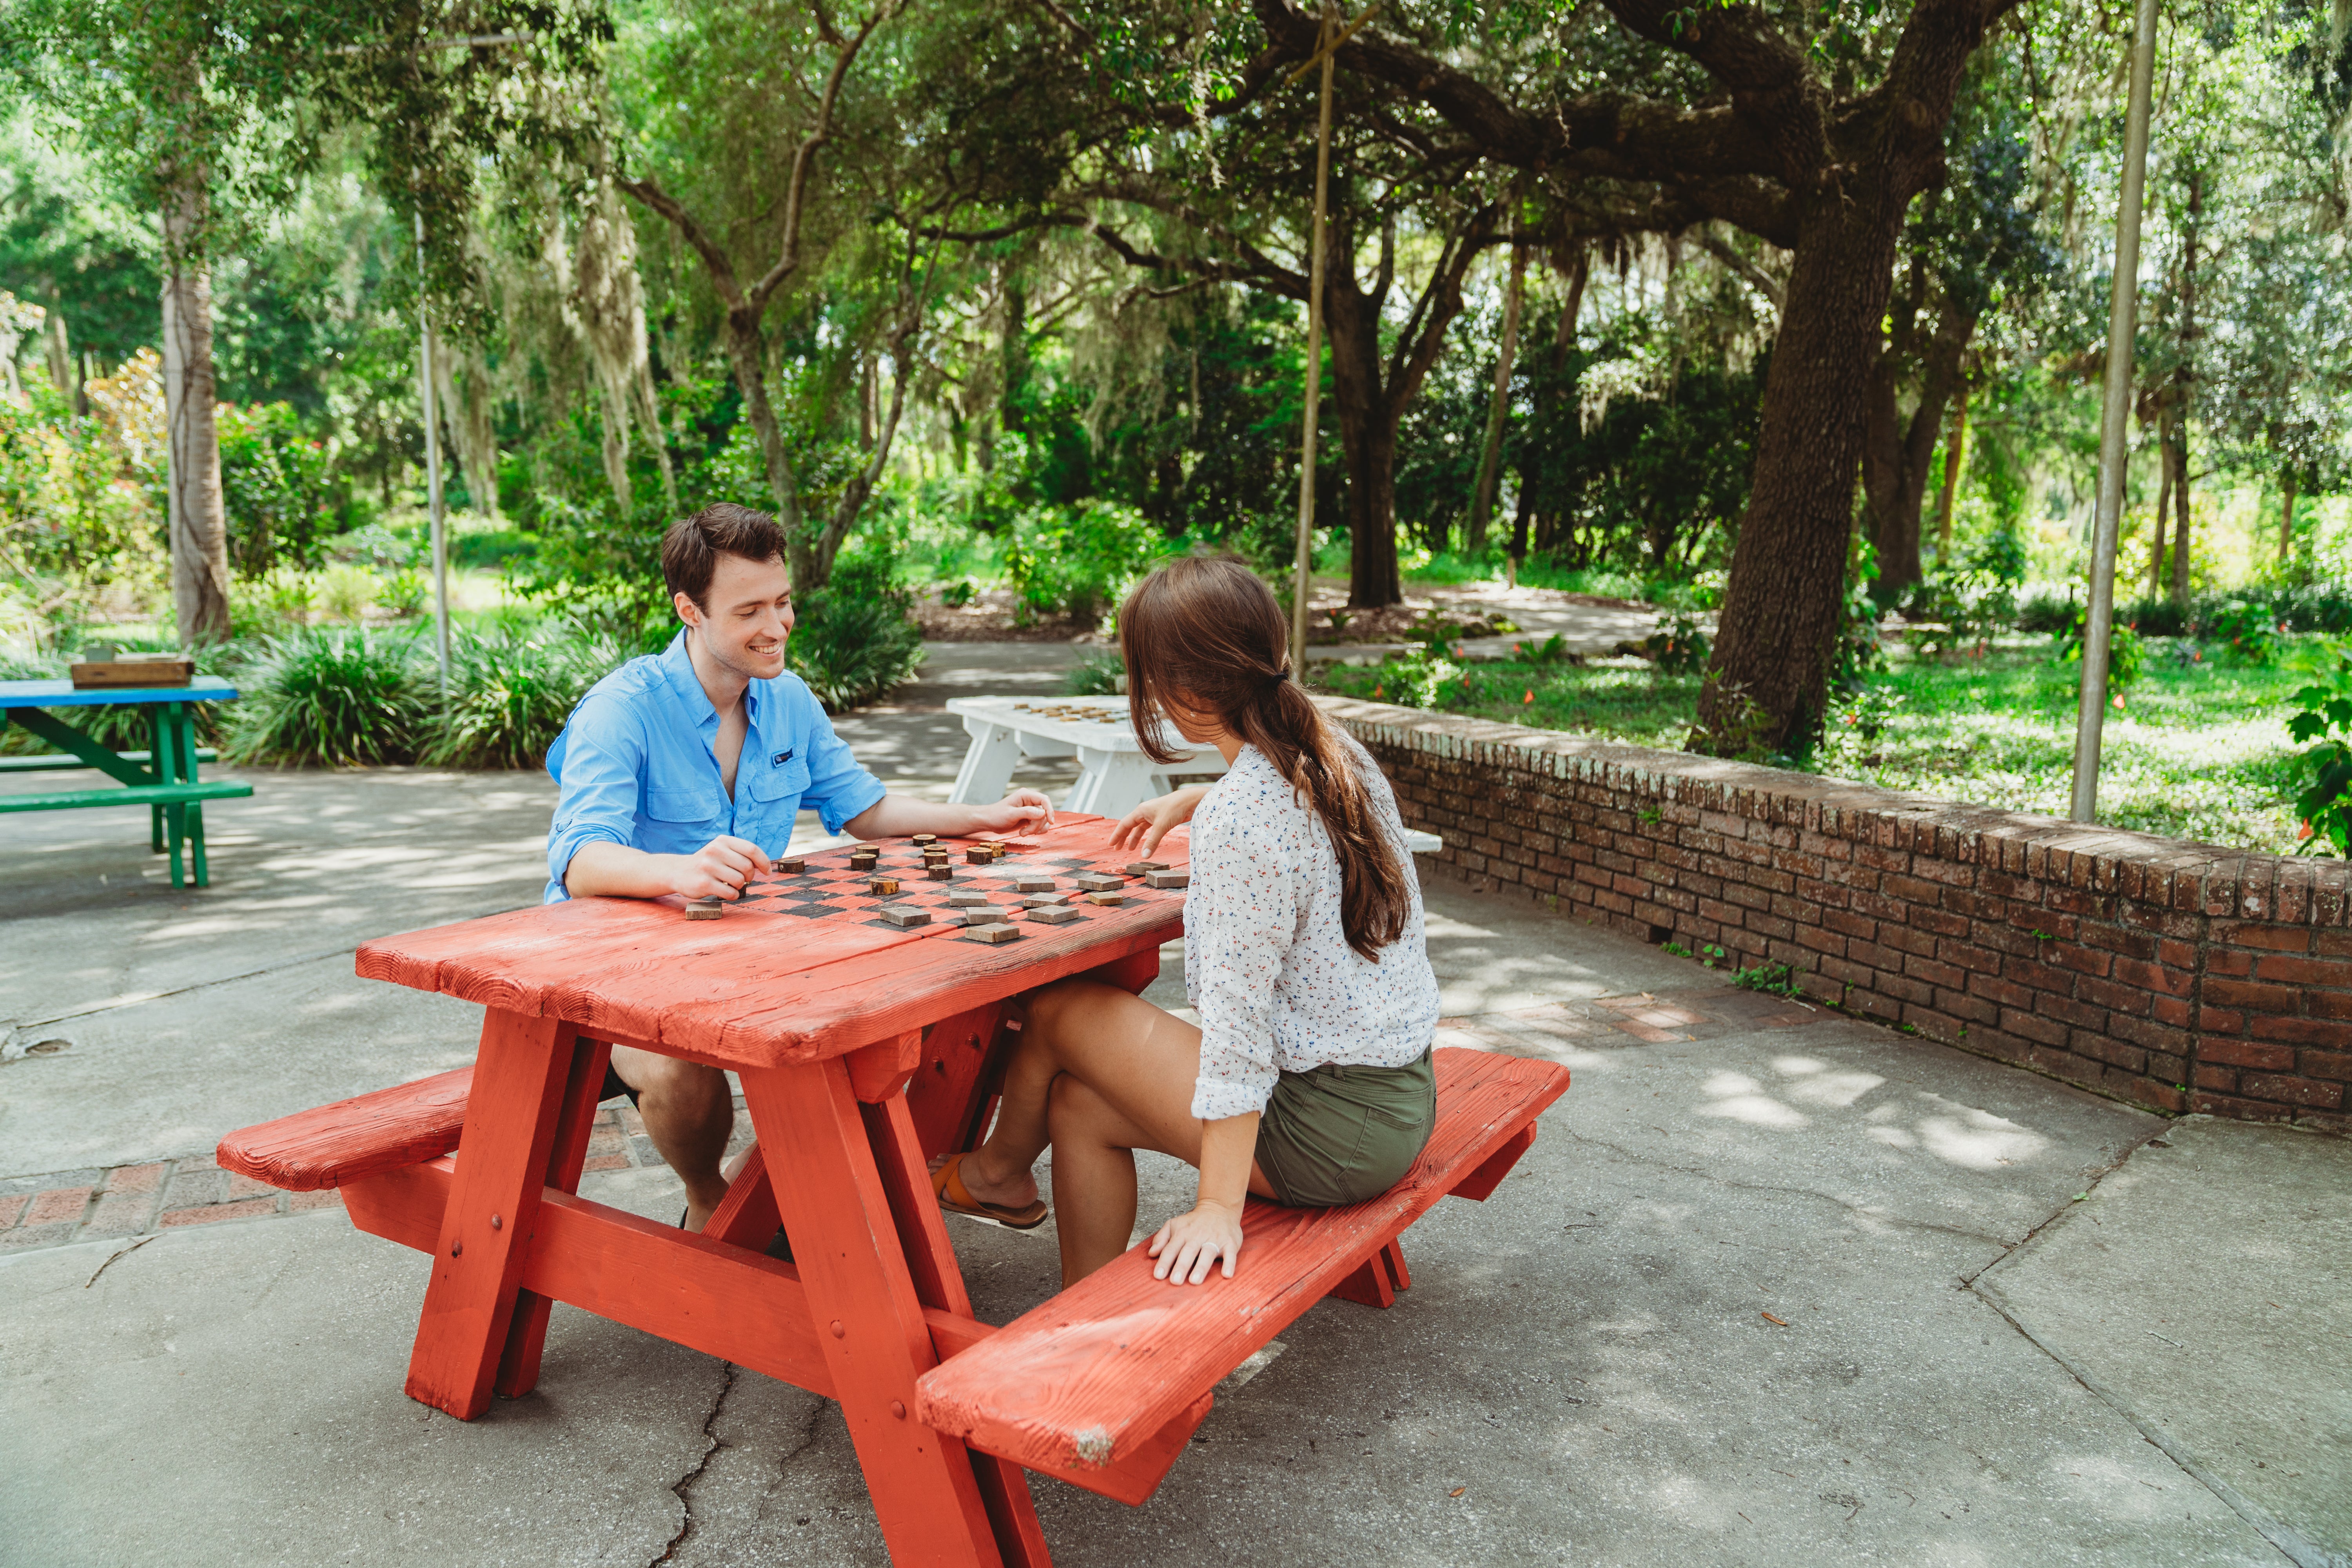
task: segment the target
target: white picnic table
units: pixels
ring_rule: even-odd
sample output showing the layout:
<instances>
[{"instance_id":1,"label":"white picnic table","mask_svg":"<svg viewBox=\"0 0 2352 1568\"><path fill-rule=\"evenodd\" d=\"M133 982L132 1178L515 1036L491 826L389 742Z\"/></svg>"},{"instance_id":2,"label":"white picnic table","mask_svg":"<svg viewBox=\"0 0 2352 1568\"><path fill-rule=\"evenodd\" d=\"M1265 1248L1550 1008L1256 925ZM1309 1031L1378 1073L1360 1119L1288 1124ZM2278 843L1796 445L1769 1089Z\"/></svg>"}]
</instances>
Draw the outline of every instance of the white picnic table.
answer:
<instances>
[{"instance_id":1,"label":"white picnic table","mask_svg":"<svg viewBox=\"0 0 2352 1568\"><path fill-rule=\"evenodd\" d=\"M1144 754L1134 731L1126 699L1119 697L1048 699L951 698L945 708L961 719L971 741L950 797L950 804L984 804L1003 798L1020 758L1076 756L1082 772L1058 809L1119 818L1144 802L1173 791L1176 779L1223 775L1228 765L1213 747L1194 747L1182 761L1163 766ZM1443 847L1438 836L1408 828L1405 836L1412 854L1434 853Z\"/></svg>"}]
</instances>

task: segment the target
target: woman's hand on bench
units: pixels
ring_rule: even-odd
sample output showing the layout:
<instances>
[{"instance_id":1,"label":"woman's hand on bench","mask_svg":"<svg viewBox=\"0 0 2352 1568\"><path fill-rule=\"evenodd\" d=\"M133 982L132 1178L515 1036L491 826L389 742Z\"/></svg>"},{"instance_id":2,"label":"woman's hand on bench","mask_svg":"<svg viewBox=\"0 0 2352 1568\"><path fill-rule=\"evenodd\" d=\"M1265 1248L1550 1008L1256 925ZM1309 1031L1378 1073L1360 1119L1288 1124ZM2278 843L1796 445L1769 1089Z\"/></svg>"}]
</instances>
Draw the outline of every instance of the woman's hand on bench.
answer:
<instances>
[{"instance_id":1,"label":"woman's hand on bench","mask_svg":"<svg viewBox=\"0 0 2352 1568\"><path fill-rule=\"evenodd\" d=\"M1226 1204L1203 1197L1193 1210L1168 1220L1154 1236L1147 1249L1157 1260L1153 1277L1177 1284L1199 1284L1207 1280L1221 1258L1224 1278L1234 1278L1244 1237L1241 1222L1243 1204Z\"/></svg>"}]
</instances>

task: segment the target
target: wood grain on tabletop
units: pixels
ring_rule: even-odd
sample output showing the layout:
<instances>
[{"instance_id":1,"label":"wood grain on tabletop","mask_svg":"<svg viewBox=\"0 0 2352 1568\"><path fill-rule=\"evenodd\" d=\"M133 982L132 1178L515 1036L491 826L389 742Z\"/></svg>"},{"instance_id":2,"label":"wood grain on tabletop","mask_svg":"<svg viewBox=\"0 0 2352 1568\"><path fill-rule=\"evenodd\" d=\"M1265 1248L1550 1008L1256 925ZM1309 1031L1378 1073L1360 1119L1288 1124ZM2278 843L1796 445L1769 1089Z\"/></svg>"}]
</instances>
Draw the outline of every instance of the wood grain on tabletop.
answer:
<instances>
[{"instance_id":1,"label":"wood grain on tabletop","mask_svg":"<svg viewBox=\"0 0 2352 1568\"><path fill-rule=\"evenodd\" d=\"M591 1035L606 1034L738 1067L783 1066L840 1054L881 1037L1080 971L1180 934L1182 905L1174 900L1096 910L1085 921L1059 928L1022 924L1023 940L996 948L961 941L945 926L896 930L837 925L746 911L715 921L686 921L676 900L647 900L580 899L372 941L358 950L358 973L529 1016L563 1017ZM1040 854L1106 854L1112 819L1086 816L1016 838ZM1181 839L1157 848L1153 858L1181 865L1187 851Z\"/></svg>"},{"instance_id":2,"label":"wood grain on tabletop","mask_svg":"<svg viewBox=\"0 0 2352 1568\"><path fill-rule=\"evenodd\" d=\"M1181 1288L1152 1278L1153 1261L1140 1246L920 1379L920 1419L990 1451L1053 1475L1120 1460L1347 1277L1387 1241L1508 1143L1568 1088L1568 1070L1557 1064L1452 1048L1436 1051L1440 1117L1429 1143L1404 1178L1380 1198L1337 1209L1301 1209L1250 1201L1237 1276Z\"/></svg>"}]
</instances>

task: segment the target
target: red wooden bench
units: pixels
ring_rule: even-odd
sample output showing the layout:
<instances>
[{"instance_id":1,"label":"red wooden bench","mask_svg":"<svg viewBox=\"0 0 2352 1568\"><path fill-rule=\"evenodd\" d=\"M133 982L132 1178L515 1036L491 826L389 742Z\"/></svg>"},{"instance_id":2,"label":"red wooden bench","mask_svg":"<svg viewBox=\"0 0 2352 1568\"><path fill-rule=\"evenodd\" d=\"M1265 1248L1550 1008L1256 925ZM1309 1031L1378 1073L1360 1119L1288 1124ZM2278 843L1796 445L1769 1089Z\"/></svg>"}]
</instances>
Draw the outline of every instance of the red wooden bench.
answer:
<instances>
[{"instance_id":1,"label":"red wooden bench","mask_svg":"<svg viewBox=\"0 0 2352 1568\"><path fill-rule=\"evenodd\" d=\"M1236 1279L1182 1288L1154 1279L1141 1247L999 1330L943 1309L926 1313L940 1363L919 1380L917 1412L921 1421L984 1452L1133 1505L1149 1498L1209 1410L1215 1384L1327 1295L1386 1308L1410 1282L1398 1237L1444 1195L1486 1199L1534 1141L1537 1117L1568 1089L1569 1071L1556 1064L1445 1047L1436 1052L1439 1121L1427 1148L1400 1184L1377 1199L1337 1210L1290 1209L1252 1199L1243 1220L1248 1244ZM435 1249L473 1072L468 1068L309 1110L232 1134L217 1150L221 1166L289 1191L342 1187L355 1226L425 1252ZM744 1270L798 1281L796 1267L758 1255L778 1222L773 1194L756 1152L705 1237L682 1237L549 1187L540 1224L608 1228L607 1249L646 1250L645 1265L666 1276L658 1289L709 1300L698 1348L806 1386L823 1384L805 1326L774 1320L727 1322L725 1305L755 1299L731 1283ZM524 1288L626 1322L635 1317L625 1269L599 1280L556 1276L557 1265L525 1262ZM557 1132L575 1182L584 1127ZM684 1243L698 1259L688 1269L659 1247Z\"/></svg>"}]
</instances>

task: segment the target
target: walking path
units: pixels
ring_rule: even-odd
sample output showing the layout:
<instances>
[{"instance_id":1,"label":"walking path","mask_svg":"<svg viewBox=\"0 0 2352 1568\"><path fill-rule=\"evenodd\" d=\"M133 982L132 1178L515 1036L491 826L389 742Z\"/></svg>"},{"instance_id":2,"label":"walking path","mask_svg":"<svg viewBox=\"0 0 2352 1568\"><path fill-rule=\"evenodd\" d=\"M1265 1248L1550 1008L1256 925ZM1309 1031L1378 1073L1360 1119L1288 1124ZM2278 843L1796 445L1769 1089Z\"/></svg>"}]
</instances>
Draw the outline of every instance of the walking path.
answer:
<instances>
[{"instance_id":1,"label":"walking path","mask_svg":"<svg viewBox=\"0 0 2352 1568\"><path fill-rule=\"evenodd\" d=\"M1444 1204L1405 1237L1415 1287L1388 1311L1326 1302L1224 1390L1190 1452L1141 1510L1038 1480L1045 1531L1066 1566L1213 1558L1318 1563L1345 1552L1392 1562L2326 1563L2352 1551L2352 1145L2335 1138L2143 1114L2036 1077L1774 996L1623 938L1433 882L1430 946L1444 988L1444 1040L1564 1060L1576 1079L1517 1173L1485 1205ZM128 815L17 816L0 838L0 1397L13 1436L0 1559L12 1564L883 1563L847 1433L824 1401L567 1309L553 1318L541 1392L464 1426L406 1400L400 1385L425 1278L414 1255L353 1231L331 1201L253 1189L210 1164L211 1143L228 1129L471 1060L477 1010L352 976L350 950L365 938L535 900L551 788L543 777L378 770L337 774L248 772L257 796L211 811L215 886L174 893ZM963 745L938 703L955 692L1054 690L1066 647L939 647L922 682L841 728L894 786L944 793ZM958 1225L953 1233L979 1310L1001 1321L1051 1292L1052 1238ZM678 1187L619 1107L600 1126L583 1192L671 1221ZM1190 1173L1146 1155L1141 1228L1190 1201ZM1181 1006L1181 943L1152 995Z\"/></svg>"}]
</instances>

